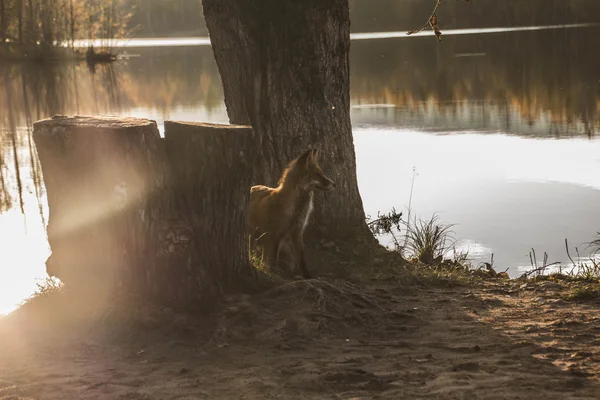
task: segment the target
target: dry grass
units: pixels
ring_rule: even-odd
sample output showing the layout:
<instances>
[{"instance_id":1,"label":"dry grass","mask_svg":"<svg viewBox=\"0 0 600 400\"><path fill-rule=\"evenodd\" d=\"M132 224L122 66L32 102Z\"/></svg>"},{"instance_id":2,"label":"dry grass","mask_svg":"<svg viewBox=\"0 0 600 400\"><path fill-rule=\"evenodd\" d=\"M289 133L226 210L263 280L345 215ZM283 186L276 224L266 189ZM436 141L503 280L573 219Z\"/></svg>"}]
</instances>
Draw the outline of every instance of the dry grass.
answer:
<instances>
[{"instance_id":1,"label":"dry grass","mask_svg":"<svg viewBox=\"0 0 600 400\"><path fill-rule=\"evenodd\" d=\"M600 232L596 232L596 238L587 244L592 249L591 256L591 257L595 258L599 256L600 256Z\"/></svg>"},{"instance_id":2,"label":"dry grass","mask_svg":"<svg viewBox=\"0 0 600 400\"><path fill-rule=\"evenodd\" d=\"M531 270L527 272L522 276L525 278L538 278L549 275L556 275L583 280L595 281L600 279L600 259L597 248L593 248L593 250L587 261L582 261L582 257L580 256L579 249L575 246L576 262L572 257L568 241L569 240L565 239L565 251L571 264L564 265L560 262L548 263L548 255L545 251L540 264L538 261L535 249L532 248L529 255L531 262ZM589 243L589 247L593 247L600 242L600 238Z\"/></svg>"},{"instance_id":3,"label":"dry grass","mask_svg":"<svg viewBox=\"0 0 600 400\"><path fill-rule=\"evenodd\" d=\"M597 284L586 284L582 286L574 286L562 297L566 300L573 301L592 301L600 299L600 285L596 283Z\"/></svg>"}]
</instances>

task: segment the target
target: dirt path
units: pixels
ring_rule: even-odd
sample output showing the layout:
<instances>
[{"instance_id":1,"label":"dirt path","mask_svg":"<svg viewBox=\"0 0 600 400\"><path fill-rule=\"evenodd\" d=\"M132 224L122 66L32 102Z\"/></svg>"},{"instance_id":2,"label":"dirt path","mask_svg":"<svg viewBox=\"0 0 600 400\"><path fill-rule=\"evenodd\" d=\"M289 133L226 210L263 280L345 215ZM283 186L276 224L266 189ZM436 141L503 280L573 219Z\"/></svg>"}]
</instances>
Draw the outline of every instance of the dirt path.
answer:
<instances>
[{"instance_id":1,"label":"dirt path","mask_svg":"<svg viewBox=\"0 0 600 400\"><path fill-rule=\"evenodd\" d=\"M598 304L577 305L559 299L562 287L544 288L543 294L515 283L490 283L478 288L420 288L373 282L366 289L345 283L315 282L293 283L258 297L232 299L224 307L217 321L196 321L183 331L142 336L128 344L109 346L100 342L58 343L51 346L37 335L15 331L6 333L0 358L0 399L600 399L600 349Z\"/></svg>"}]
</instances>

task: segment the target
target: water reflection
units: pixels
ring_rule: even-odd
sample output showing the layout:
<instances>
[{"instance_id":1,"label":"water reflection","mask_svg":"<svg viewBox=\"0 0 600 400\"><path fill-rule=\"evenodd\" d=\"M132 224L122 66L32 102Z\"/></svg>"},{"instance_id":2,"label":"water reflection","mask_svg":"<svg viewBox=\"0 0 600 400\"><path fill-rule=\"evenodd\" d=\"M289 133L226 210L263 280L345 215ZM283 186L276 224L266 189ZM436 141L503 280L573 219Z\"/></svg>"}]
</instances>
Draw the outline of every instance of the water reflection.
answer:
<instances>
[{"instance_id":1,"label":"water reflection","mask_svg":"<svg viewBox=\"0 0 600 400\"><path fill-rule=\"evenodd\" d=\"M351 57L352 79L351 91L359 173L359 184L368 214L394 207L401 209L407 204L413 165L418 169L413 206L424 217L440 211L443 221L457 223L457 233L479 257L486 257L493 251L500 266L511 267L513 272L527 263L528 248L550 252L550 262L563 259L564 236L576 244L589 240L599 228L599 167L600 57L590 50L599 31L598 27L549 31L498 33L480 36L447 36L441 45L431 38L353 41ZM167 119L227 122L220 81L210 46L180 48L140 48L113 66L97 66L93 71L83 64L32 66L0 66L0 314L35 289L35 277L44 277L44 263L48 250L44 232L47 210L41 171L31 141L31 122L55 114L103 114L148 117L160 122Z\"/></svg>"},{"instance_id":2,"label":"water reflection","mask_svg":"<svg viewBox=\"0 0 600 400\"><path fill-rule=\"evenodd\" d=\"M365 210L377 210L401 209L408 204L413 166L419 174L415 181L412 206L420 214L427 217L438 212L441 220L456 223L456 236L461 239L458 248L468 248L475 259L489 261L492 253L498 266L511 269L513 275L529 264L528 253L533 246L540 255L547 251L551 262L562 262L569 265L564 246L565 237L574 246L579 246L582 257L590 254L581 244L591 240L598 229L600 214L600 140L590 141L586 139L554 140L539 140L499 134L494 135L477 133L437 136L411 130L388 127L365 127L355 129L355 138L359 179Z\"/></svg>"},{"instance_id":3,"label":"water reflection","mask_svg":"<svg viewBox=\"0 0 600 400\"><path fill-rule=\"evenodd\" d=\"M362 110L354 115L354 123L409 126L422 130L436 131L479 130L537 137L594 136L598 133L599 121L600 57L588 50L593 47L593 39L600 29L596 28L491 35L484 37L449 37L442 46L433 40L423 39L394 41L354 42L352 97L355 102L361 104L394 104L396 108ZM462 54L485 54L477 57L455 57Z\"/></svg>"}]
</instances>

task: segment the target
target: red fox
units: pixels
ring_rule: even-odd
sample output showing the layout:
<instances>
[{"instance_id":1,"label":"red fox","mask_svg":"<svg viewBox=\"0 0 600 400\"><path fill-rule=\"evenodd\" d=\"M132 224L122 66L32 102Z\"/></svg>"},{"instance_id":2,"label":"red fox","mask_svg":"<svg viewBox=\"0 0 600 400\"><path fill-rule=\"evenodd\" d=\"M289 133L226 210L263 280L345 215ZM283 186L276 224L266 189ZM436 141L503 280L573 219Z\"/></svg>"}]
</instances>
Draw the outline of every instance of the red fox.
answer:
<instances>
[{"instance_id":1,"label":"red fox","mask_svg":"<svg viewBox=\"0 0 600 400\"><path fill-rule=\"evenodd\" d=\"M303 277L307 279L311 277L307 269L304 254L303 234L313 208L313 195L315 190L328 191L333 189L337 184L324 175L317 161L318 150L310 149L289 164L283 173L276 188L259 185L253 186L250 190L248 221L249 232L254 235L262 249L262 256L268 267L278 264L280 251L283 245L291 247L291 255L294 260L294 268L299 267Z\"/></svg>"}]
</instances>

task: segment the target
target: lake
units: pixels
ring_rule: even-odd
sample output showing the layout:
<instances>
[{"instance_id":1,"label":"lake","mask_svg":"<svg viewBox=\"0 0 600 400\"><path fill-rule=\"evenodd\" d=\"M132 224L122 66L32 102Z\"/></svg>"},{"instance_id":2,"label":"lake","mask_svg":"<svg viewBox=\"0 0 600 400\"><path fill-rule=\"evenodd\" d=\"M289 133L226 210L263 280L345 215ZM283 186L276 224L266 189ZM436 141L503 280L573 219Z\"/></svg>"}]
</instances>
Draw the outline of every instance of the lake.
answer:
<instances>
[{"instance_id":1,"label":"lake","mask_svg":"<svg viewBox=\"0 0 600 400\"><path fill-rule=\"evenodd\" d=\"M413 179L412 213L427 219L436 212L443 223L453 223L459 249L469 249L474 264L489 260L493 252L496 268L516 276L531 267L529 253L534 247L539 261L547 251L548 261L568 263L564 240L568 238L574 257L576 245L582 257L587 257L585 246L600 228L600 56L594 50L600 26L582 26L493 29L445 30L441 44L429 34L408 38L404 32L373 32L353 35L351 56L352 90L352 114L360 189L367 214L407 209ZM79 114L126 115L155 119L161 128L164 119L227 122L220 80L207 38L170 39L121 43L125 57L113 65L90 69L84 64L49 65L42 68L30 66L0 66L0 314L8 312L36 289L36 283L45 277L45 260L49 253L45 230L48 212L39 162L31 142L31 122L56 114Z\"/></svg>"}]
</instances>

